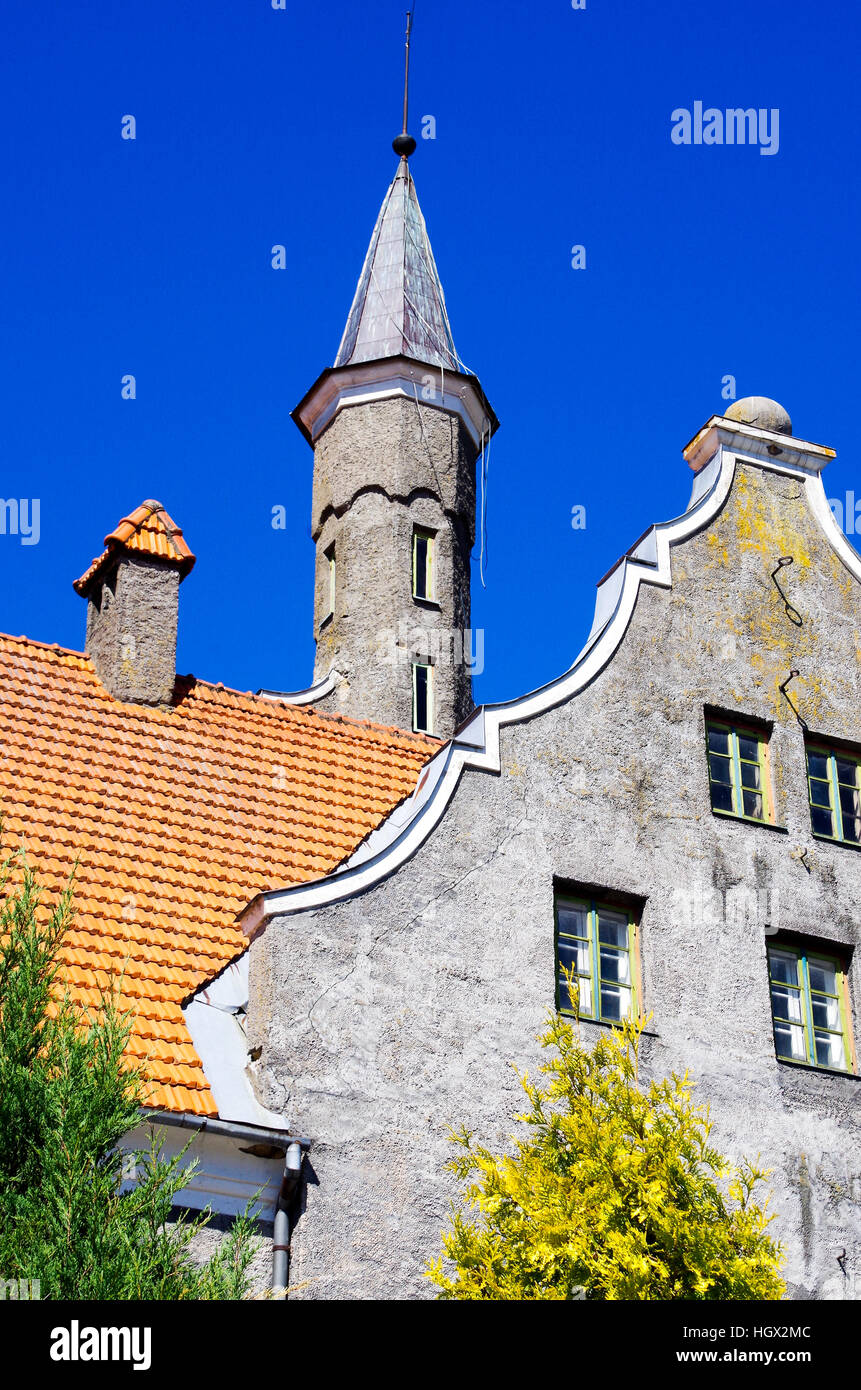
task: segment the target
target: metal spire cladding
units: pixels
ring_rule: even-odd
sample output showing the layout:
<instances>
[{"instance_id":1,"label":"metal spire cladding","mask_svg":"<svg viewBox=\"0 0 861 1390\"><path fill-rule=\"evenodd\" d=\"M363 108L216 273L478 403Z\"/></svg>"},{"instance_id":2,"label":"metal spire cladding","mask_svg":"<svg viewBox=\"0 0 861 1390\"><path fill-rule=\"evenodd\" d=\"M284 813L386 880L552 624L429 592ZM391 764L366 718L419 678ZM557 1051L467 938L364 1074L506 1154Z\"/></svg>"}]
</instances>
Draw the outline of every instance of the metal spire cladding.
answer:
<instances>
[{"instance_id":1,"label":"metal spire cladding","mask_svg":"<svg viewBox=\"0 0 861 1390\"><path fill-rule=\"evenodd\" d=\"M455 348L440 280L406 156L402 156L394 179L386 195L375 226L334 367L401 355L450 370L464 371Z\"/></svg>"}]
</instances>

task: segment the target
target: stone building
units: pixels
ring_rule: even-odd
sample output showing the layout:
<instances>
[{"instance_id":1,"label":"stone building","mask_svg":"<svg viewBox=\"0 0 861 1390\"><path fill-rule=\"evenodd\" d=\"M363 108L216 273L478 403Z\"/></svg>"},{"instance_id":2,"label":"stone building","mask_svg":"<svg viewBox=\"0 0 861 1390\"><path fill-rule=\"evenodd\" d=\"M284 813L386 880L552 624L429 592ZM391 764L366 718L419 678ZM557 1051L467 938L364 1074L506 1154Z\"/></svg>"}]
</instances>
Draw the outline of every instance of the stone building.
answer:
<instances>
[{"instance_id":1,"label":"stone building","mask_svg":"<svg viewBox=\"0 0 861 1390\"><path fill-rule=\"evenodd\" d=\"M66 977L82 999L119 971L136 1015L131 1047L154 1085L132 1147L153 1127L174 1150L193 1132L202 1167L184 1200L229 1218L261 1187L260 1218L273 1237L273 1268L259 1268L260 1288L290 1285L298 1298L421 1298L454 1192L445 1171L448 1126L465 1122L490 1146L507 1143L520 1094L510 1063L534 1071L547 1011L566 1005L559 969L577 966L588 1040L629 1012L649 1015L644 1062L651 1075L688 1069L712 1110L718 1147L769 1166L792 1295L836 1299L859 1296L861 1225L856 1049L861 825L861 560L832 519L820 475L833 451L795 437L785 411L757 397L710 418L682 452L694 478L690 500L676 519L651 526L599 584L593 629L572 667L546 686L508 703L474 709L464 647L476 505L476 463L497 421L476 378L459 361L406 157L402 157L376 226L338 355L294 412L314 451L315 677L307 692L245 695L174 673L179 589L195 558L161 503L147 501L118 526L76 588L88 601L86 655L13 638L0 639L0 775L9 835L25 837L51 891L77 857L79 918L66 946Z\"/></svg>"}]
</instances>

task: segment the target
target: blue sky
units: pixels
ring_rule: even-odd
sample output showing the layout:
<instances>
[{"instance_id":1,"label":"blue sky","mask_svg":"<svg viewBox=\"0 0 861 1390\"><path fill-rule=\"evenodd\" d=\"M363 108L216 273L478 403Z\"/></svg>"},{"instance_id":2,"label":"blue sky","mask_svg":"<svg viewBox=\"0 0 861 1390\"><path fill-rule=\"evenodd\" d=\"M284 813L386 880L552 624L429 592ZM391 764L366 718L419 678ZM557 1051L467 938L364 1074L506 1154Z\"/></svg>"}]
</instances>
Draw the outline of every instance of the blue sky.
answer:
<instances>
[{"instance_id":1,"label":"blue sky","mask_svg":"<svg viewBox=\"0 0 861 1390\"><path fill-rule=\"evenodd\" d=\"M596 581L649 524L684 510L691 485L680 450L710 414L723 411L722 377L735 375L739 394L772 394L790 410L797 434L839 450L825 477L830 498L861 491L858 367L859 219L858 6L848 0L649 4L559 0L416 0L411 127L419 137L423 114L436 117L436 140L422 140L411 162L462 358L476 371L501 421L489 462L487 589L473 579L473 623L487 633L478 700L504 699L543 683L570 665L589 631ZM336 351L375 216L396 164L389 142L399 129L404 0L271 6L271 0L143 0L34 6L31 0L5 0L0 76L2 127L2 496L41 499L40 543L0 535L1 630L81 648L85 608L71 587L120 517L148 496L163 500L199 558L181 592L178 670L242 689L303 687L311 680L313 548L309 537L312 455L288 414ZM779 109L779 152L768 156L749 146L675 146L670 137L672 111L704 106ZM287 246L287 270L271 269L270 247ZM137 140L120 139L123 115L136 116ZM121 399L123 374L136 375L137 399ZM586 246L586 270L571 269L572 245ZM272 507L287 507L287 530L272 530ZM586 530L570 526L576 505L586 507Z\"/></svg>"}]
</instances>

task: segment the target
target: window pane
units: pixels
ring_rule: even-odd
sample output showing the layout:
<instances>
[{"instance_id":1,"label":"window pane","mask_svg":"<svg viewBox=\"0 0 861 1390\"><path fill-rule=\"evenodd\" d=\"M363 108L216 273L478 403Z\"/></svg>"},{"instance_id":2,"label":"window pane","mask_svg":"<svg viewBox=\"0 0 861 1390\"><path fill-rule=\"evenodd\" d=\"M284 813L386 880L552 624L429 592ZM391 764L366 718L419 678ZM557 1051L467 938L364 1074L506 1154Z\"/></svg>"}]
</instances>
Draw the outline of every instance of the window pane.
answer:
<instances>
[{"instance_id":1,"label":"window pane","mask_svg":"<svg viewBox=\"0 0 861 1390\"><path fill-rule=\"evenodd\" d=\"M815 1035L815 1042L816 1060L821 1065L845 1069L845 1052L841 1035L833 1033L821 1033L817 1031Z\"/></svg>"},{"instance_id":2,"label":"window pane","mask_svg":"<svg viewBox=\"0 0 861 1390\"><path fill-rule=\"evenodd\" d=\"M813 994L811 1001L811 1005L814 1027L840 1031L841 1027L839 1000Z\"/></svg>"},{"instance_id":3,"label":"window pane","mask_svg":"<svg viewBox=\"0 0 861 1390\"><path fill-rule=\"evenodd\" d=\"M729 755L729 735L728 731L710 727L708 731L708 744L709 750L726 755Z\"/></svg>"},{"instance_id":4,"label":"window pane","mask_svg":"<svg viewBox=\"0 0 861 1390\"><path fill-rule=\"evenodd\" d=\"M811 809L811 821L814 832L821 835L830 836L834 834L831 811L813 806Z\"/></svg>"},{"instance_id":5,"label":"window pane","mask_svg":"<svg viewBox=\"0 0 861 1390\"><path fill-rule=\"evenodd\" d=\"M813 805L831 808L831 791L829 782L824 782L811 778L810 783L810 800Z\"/></svg>"},{"instance_id":6,"label":"window pane","mask_svg":"<svg viewBox=\"0 0 861 1390\"><path fill-rule=\"evenodd\" d=\"M710 770L710 774L713 781L727 785L730 785L732 780L732 768L731 761L727 758L714 754L710 754L709 758Z\"/></svg>"},{"instance_id":7,"label":"window pane","mask_svg":"<svg viewBox=\"0 0 861 1390\"><path fill-rule=\"evenodd\" d=\"M598 917L599 941L603 944L626 948L628 944L628 919L621 915L599 910Z\"/></svg>"},{"instance_id":8,"label":"window pane","mask_svg":"<svg viewBox=\"0 0 861 1390\"><path fill-rule=\"evenodd\" d=\"M761 772L758 764L747 762L740 763L741 771L741 781L744 788L755 790L761 789Z\"/></svg>"},{"instance_id":9,"label":"window pane","mask_svg":"<svg viewBox=\"0 0 861 1390\"><path fill-rule=\"evenodd\" d=\"M772 948L769 952L769 964L771 979L779 983L798 984L798 958L787 952L781 952Z\"/></svg>"},{"instance_id":10,"label":"window pane","mask_svg":"<svg viewBox=\"0 0 861 1390\"><path fill-rule=\"evenodd\" d=\"M573 941L560 937L558 944L558 951L560 966L570 971L581 974L590 974L590 952L588 942Z\"/></svg>"},{"instance_id":11,"label":"window pane","mask_svg":"<svg viewBox=\"0 0 861 1390\"><path fill-rule=\"evenodd\" d=\"M758 739L745 735L739 734L738 739L739 755L741 759L751 761L758 763L760 742Z\"/></svg>"},{"instance_id":12,"label":"window pane","mask_svg":"<svg viewBox=\"0 0 861 1390\"><path fill-rule=\"evenodd\" d=\"M630 1016L631 1010L631 993L629 989L613 986L601 985L601 1018L610 1021L617 1021Z\"/></svg>"},{"instance_id":13,"label":"window pane","mask_svg":"<svg viewBox=\"0 0 861 1390\"><path fill-rule=\"evenodd\" d=\"M809 751L807 757L809 775L814 778L827 779L828 774L827 767L827 757L823 754Z\"/></svg>"},{"instance_id":14,"label":"window pane","mask_svg":"<svg viewBox=\"0 0 861 1390\"><path fill-rule=\"evenodd\" d=\"M764 819L763 800L761 793L757 792L743 791L743 811L746 816L760 820Z\"/></svg>"},{"instance_id":15,"label":"window pane","mask_svg":"<svg viewBox=\"0 0 861 1390\"><path fill-rule=\"evenodd\" d=\"M586 977L581 977L579 982L580 988L580 1014L585 1017L593 1017L592 990L591 978Z\"/></svg>"},{"instance_id":16,"label":"window pane","mask_svg":"<svg viewBox=\"0 0 861 1390\"><path fill-rule=\"evenodd\" d=\"M773 985L771 991L773 1017L777 1019L793 1022L802 1022L802 1001L800 992L791 990L787 988Z\"/></svg>"},{"instance_id":17,"label":"window pane","mask_svg":"<svg viewBox=\"0 0 861 1390\"><path fill-rule=\"evenodd\" d=\"M602 947L600 953L600 971L602 982L609 981L630 984L630 958L627 951L619 951Z\"/></svg>"},{"instance_id":18,"label":"window pane","mask_svg":"<svg viewBox=\"0 0 861 1390\"><path fill-rule=\"evenodd\" d=\"M779 1057L802 1061L806 1060L803 1029L799 1026L779 1023L775 1023L774 1028L776 1051Z\"/></svg>"},{"instance_id":19,"label":"window pane","mask_svg":"<svg viewBox=\"0 0 861 1390\"><path fill-rule=\"evenodd\" d=\"M427 582L428 538L423 535L416 533L414 540L414 596L421 598L427 598Z\"/></svg>"},{"instance_id":20,"label":"window pane","mask_svg":"<svg viewBox=\"0 0 861 1390\"><path fill-rule=\"evenodd\" d=\"M559 933L585 938L589 936L588 925L588 908L559 901L557 908L557 916Z\"/></svg>"},{"instance_id":21,"label":"window pane","mask_svg":"<svg viewBox=\"0 0 861 1390\"><path fill-rule=\"evenodd\" d=\"M854 761L837 757L836 764L838 782L849 786L853 786L857 785L857 766Z\"/></svg>"},{"instance_id":22,"label":"window pane","mask_svg":"<svg viewBox=\"0 0 861 1390\"><path fill-rule=\"evenodd\" d=\"M861 824L861 794L858 790L844 785L840 785L839 792L842 816L844 838L858 843Z\"/></svg>"},{"instance_id":23,"label":"window pane","mask_svg":"<svg viewBox=\"0 0 861 1390\"><path fill-rule=\"evenodd\" d=\"M430 732L429 686L429 667L417 664L414 667L414 726L417 731Z\"/></svg>"},{"instance_id":24,"label":"window pane","mask_svg":"<svg viewBox=\"0 0 861 1390\"><path fill-rule=\"evenodd\" d=\"M829 962L811 958L808 963L810 986L812 990L836 995L838 990L837 974L835 969Z\"/></svg>"},{"instance_id":25,"label":"window pane","mask_svg":"<svg viewBox=\"0 0 861 1390\"><path fill-rule=\"evenodd\" d=\"M711 785L711 803L713 808L717 810L732 812L734 811L732 792L732 788L713 782Z\"/></svg>"}]
</instances>

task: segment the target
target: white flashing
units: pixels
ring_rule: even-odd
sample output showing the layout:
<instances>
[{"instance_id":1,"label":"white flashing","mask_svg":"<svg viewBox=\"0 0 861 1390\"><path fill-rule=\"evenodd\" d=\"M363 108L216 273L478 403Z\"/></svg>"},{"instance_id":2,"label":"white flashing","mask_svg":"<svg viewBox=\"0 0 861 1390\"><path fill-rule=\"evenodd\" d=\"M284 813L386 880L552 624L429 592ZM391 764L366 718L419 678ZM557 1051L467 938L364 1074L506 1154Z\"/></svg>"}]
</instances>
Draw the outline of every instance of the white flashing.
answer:
<instances>
[{"instance_id":1,"label":"white flashing","mask_svg":"<svg viewBox=\"0 0 861 1390\"><path fill-rule=\"evenodd\" d=\"M337 683L337 673L333 669L320 681L306 689L294 692L280 692L261 688L255 692L258 697L281 703L299 706L303 706L317 703L335 690Z\"/></svg>"},{"instance_id":2,"label":"white flashing","mask_svg":"<svg viewBox=\"0 0 861 1390\"><path fill-rule=\"evenodd\" d=\"M430 364L398 364L396 358L393 363L361 363L339 369L320 383L298 413L314 444L342 408L398 397L404 397L433 405L457 416L462 420L476 448L493 432L481 395L473 383L456 374ZM427 390L428 378L432 379L433 396L430 403L422 393Z\"/></svg>"},{"instance_id":3,"label":"white flashing","mask_svg":"<svg viewBox=\"0 0 861 1390\"><path fill-rule=\"evenodd\" d=\"M814 515L839 559L854 578L861 582L861 554L852 546L837 523L828 501L821 475L806 477L805 486L808 502Z\"/></svg>"},{"instance_id":4,"label":"white flashing","mask_svg":"<svg viewBox=\"0 0 861 1390\"><path fill-rule=\"evenodd\" d=\"M211 1088L220 1120L282 1130L289 1128L286 1119L260 1105L254 1094L247 1071L248 1045L243 1023L248 1003L248 951L228 966L213 980L200 989L183 1009L183 1016Z\"/></svg>"},{"instance_id":5,"label":"white flashing","mask_svg":"<svg viewBox=\"0 0 861 1390\"><path fill-rule=\"evenodd\" d=\"M819 470L834 451L714 417L684 453L696 455L698 475L688 510L676 519L655 525L599 586L595 621L590 637L570 669L555 680L523 697L478 709L458 736L443 747L426 767L413 794L333 873L313 883L267 892L250 903L240 918L246 935L252 938L270 917L291 915L321 908L365 891L393 873L416 852L440 821L466 768L500 772L500 728L527 720L575 697L607 666L621 644L636 604L641 583L670 589L672 582L671 549L705 528L718 515L730 492L738 459L775 472L803 478L809 504L826 537L848 570L861 582L861 557L845 539L829 508ZM715 452L705 457L706 439Z\"/></svg>"}]
</instances>

